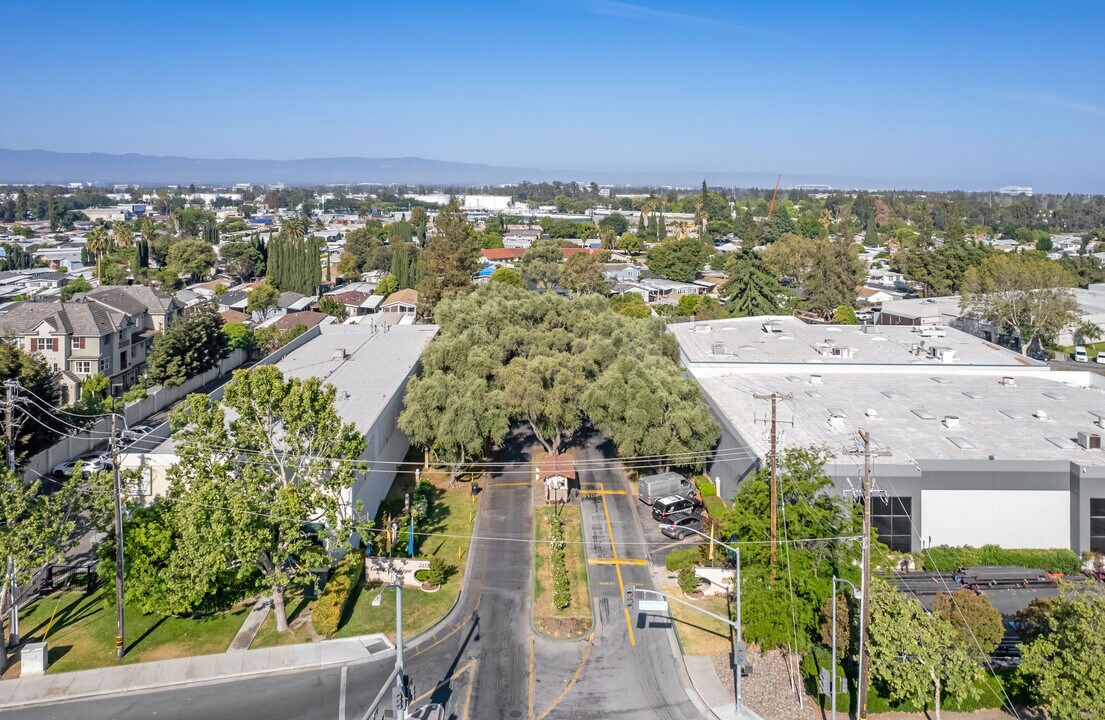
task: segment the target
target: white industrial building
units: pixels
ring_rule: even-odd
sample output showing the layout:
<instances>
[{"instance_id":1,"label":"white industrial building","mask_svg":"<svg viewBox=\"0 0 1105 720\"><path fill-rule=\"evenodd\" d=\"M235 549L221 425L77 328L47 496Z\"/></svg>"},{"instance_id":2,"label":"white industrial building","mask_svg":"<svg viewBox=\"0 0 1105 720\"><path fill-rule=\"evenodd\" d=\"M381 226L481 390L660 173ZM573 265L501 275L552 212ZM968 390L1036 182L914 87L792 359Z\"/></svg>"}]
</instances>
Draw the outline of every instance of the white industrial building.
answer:
<instances>
[{"instance_id":1,"label":"white industrial building","mask_svg":"<svg viewBox=\"0 0 1105 720\"><path fill-rule=\"evenodd\" d=\"M687 372L698 381L723 430L718 457L710 469L726 498L769 456L770 439L766 423L771 405L753 395L777 393L786 397L778 403L780 447L823 445L836 454L825 469L841 492L861 487L862 459L844 453L857 445L856 431L862 427L889 456L875 459L874 476L885 497L874 501L872 511L880 539L898 550L915 550L932 545L998 544L1008 547L1064 548L1105 552L1105 456L1100 448L1105 429L1105 382L1094 373L1050 371L1050 367L963 332L943 327L874 327L807 325L792 317L764 317L671 325Z\"/></svg>"},{"instance_id":2,"label":"white industrial building","mask_svg":"<svg viewBox=\"0 0 1105 720\"><path fill-rule=\"evenodd\" d=\"M336 409L344 420L355 424L365 437L368 446L360 458L367 469L359 473L348 500L352 506L360 501L367 518L373 518L394 479L398 464L405 459L410 439L396 427L408 381L418 370L422 351L439 330L435 325L390 326L367 322L355 325L321 324L290 345L290 352L272 359L286 377L303 378L317 376L336 389ZM166 474L169 467L177 462L173 441L169 438L153 449L128 453L122 457L121 467L141 469L144 478L143 493L147 498L165 493L168 486ZM153 435L163 437L167 429L159 426ZM221 389L213 396L221 398Z\"/></svg>"}]
</instances>

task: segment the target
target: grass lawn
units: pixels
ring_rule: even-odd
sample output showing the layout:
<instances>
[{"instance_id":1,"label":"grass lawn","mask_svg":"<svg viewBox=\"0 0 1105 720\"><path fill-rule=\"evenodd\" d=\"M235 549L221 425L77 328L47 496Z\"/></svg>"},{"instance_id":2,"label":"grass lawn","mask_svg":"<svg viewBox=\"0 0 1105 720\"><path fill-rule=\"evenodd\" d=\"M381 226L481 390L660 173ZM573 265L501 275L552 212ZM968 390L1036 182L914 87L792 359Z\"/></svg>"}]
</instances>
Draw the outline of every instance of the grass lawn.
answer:
<instances>
[{"instance_id":1,"label":"grass lawn","mask_svg":"<svg viewBox=\"0 0 1105 720\"><path fill-rule=\"evenodd\" d=\"M403 588L403 624L405 637L412 637L436 622L448 612L461 589L474 525L475 507L467 483L461 483L456 490L434 485L430 515L418 529L431 535L417 537L416 557L427 558L439 555L453 568L446 582L437 592L427 593L416 587ZM394 641L395 619L395 592L386 590L380 607L371 607L371 601L378 592L378 586L362 586L357 589L335 637L344 637L383 632ZM395 502L401 511L403 494L413 487L413 476L401 472L381 507L381 512L395 512Z\"/></svg>"},{"instance_id":2,"label":"grass lawn","mask_svg":"<svg viewBox=\"0 0 1105 720\"><path fill-rule=\"evenodd\" d=\"M276 630L276 617L274 612L270 611L250 646L251 649L270 647L291 644L312 642L313 638L308 628L311 608L313 608L313 602L303 597L302 593L288 591L285 595L285 605L288 616L289 628L286 632L281 633Z\"/></svg>"},{"instance_id":3,"label":"grass lawn","mask_svg":"<svg viewBox=\"0 0 1105 720\"><path fill-rule=\"evenodd\" d=\"M20 624L26 642L48 641L50 673L80 670L112 665L224 652L241 626L250 607L246 606L235 610L200 618L185 618L145 615L133 608L128 608L125 615L126 653L123 659L117 661L114 650L115 616L113 608L105 604L103 593L113 593L113 588L105 587L95 593L69 592L45 598L30 605L21 613Z\"/></svg>"},{"instance_id":4,"label":"grass lawn","mask_svg":"<svg viewBox=\"0 0 1105 720\"><path fill-rule=\"evenodd\" d=\"M730 635L731 627L715 619L675 602L668 602L674 625L685 655L711 655L732 650ZM708 595L699 600L684 598L693 605L723 617L730 616L725 596ZM683 597L683 593L677 585L662 587L663 592L676 597Z\"/></svg>"},{"instance_id":5,"label":"grass lawn","mask_svg":"<svg viewBox=\"0 0 1105 720\"><path fill-rule=\"evenodd\" d=\"M547 514L554 511L549 508L538 508L534 518L534 581L533 618L536 629L546 635L558 638L574 638L582 636L590 630L592 617L580 514L578 505L559 506L560 517L564 524L564 537L566 541L566 563L570 584L570 605L562 610L553 606L553 598L550 547L547 543L549 536L549 528L546 520Z\"/></svg>"}]
</instances>

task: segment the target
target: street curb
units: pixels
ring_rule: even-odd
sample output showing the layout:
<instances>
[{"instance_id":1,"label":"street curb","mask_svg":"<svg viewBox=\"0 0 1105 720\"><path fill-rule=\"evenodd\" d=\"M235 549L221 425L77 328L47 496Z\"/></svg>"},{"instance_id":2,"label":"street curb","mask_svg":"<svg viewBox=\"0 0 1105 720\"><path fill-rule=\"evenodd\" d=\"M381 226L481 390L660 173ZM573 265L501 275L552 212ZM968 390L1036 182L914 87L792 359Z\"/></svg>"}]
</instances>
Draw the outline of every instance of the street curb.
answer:
<instances>
[{"instance_id":1,"label":"street curb","mask_svg":"<svg viewBox=\"0 0 1105 720\"><path fill-rule=\"evenodd\" d=\"M192 680L188 679L130 687L124 690L95 690L67 697L54 696L31 699L17 703L0 705L0 713L30 707L49 705L60 705L72 702L80 702L106 696L120 697L147 694L167 690L230 683L245 679L328 669L344 665L361 665L381 660L395 653L394 646L360 660L336 660L308 666L259 669L226 676ZM135 663L133 667L140 667L145 663ZM206 657L201 655L188 657ZM212 654L218 656L226 653Z\"/></svg>"}]
</instances>

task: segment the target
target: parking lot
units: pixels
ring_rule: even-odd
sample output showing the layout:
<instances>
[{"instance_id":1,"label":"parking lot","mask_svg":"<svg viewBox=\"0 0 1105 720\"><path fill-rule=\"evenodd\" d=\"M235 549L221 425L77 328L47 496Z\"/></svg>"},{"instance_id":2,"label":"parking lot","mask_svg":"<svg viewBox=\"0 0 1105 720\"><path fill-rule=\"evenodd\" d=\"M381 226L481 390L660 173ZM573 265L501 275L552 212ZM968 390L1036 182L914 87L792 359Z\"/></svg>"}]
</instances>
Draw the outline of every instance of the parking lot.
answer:
<instances>
[{"instance_id":1,"label":"parking lot","mask_svg":"<svg viewBox=\"0 0 1105 720\"><path fill-rule=\"evenodd\" d=\"M639 500L636 494L636 483L630 482L629 487L634 510L643 529L643 533L647 545L646 549L649 562L663 569L666 555L674 550L706 542L701 536L691 533L682 541L669 538L663 535L659 528L659 522L652 517L652 507Z\"/></svg>"}]
</instances>

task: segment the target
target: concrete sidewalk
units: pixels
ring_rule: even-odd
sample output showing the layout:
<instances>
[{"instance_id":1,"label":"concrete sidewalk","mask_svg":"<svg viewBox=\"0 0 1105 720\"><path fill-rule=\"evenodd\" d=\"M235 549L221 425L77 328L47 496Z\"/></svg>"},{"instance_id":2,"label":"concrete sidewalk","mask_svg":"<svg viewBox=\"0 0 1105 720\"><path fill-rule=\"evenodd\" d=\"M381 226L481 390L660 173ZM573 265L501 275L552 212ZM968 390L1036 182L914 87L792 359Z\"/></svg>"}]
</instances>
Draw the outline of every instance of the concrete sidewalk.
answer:
<instances>
[{"instance_id":1,"label":"concrete sidewalk","mask_svg":"<svg viewBox=\"0 0 1105 720\"><path fill-rule=\"evenodd\" d=\"M683 658L693 687L714 716L720 720L763 720L745 705L739 715L736 709L735 701L718 677L710 657L684 655Z\"/></svg>"},{"instance_id":2,"label":"concrete sidewalk","mask_svg":"<svg viewBox=\"0 0 1105 720\"><path fill-rule=\"evenodd\" d=\"M153 662L131 664L83 671L45 675L0 681L0 710L98 696L205 683L359 662L390 654L395 648L382 633L351 638L200 656Z\"/></svg>"}]
</instances>

